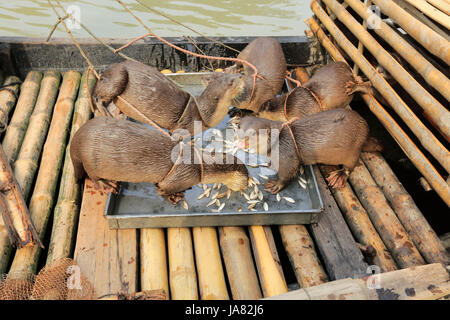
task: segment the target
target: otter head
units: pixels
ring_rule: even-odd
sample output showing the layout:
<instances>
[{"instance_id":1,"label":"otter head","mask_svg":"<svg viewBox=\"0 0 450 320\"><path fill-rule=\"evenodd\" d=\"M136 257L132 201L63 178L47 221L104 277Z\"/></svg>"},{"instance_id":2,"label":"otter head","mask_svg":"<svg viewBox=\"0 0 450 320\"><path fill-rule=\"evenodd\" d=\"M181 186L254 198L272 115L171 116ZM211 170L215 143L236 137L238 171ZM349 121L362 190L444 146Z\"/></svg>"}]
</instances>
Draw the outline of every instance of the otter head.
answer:
<instances>
[{"instance_id":1,"label":"otter head","mask_svg":"<svg viewBox=\"0 0 450 320\"><path fill-rule=\"evenodd\" d=\"M233 99L240 94L244 89L244 83L241 75L237 74L227 74L219 73L221 74L211 74L212 79L208 78L208 84L198 99L198 108L203 120L208 127L213 127L220 123L226 116Z\"/></svg>"},{"instance_id":2,"label":"otter head","mask_svg":"<svg viewBox=\"0 0 450 320\"><path fill-rule=\"evenodd\" d=\"M239 142L238 143L238 147L242 149L247 149L251 151L253 150L262 155L270 156L271 147L271 143L276 141L272 140L273 136L278 137L279 131L281 127L281 122L277 121L273 121L266 119L253 116L246 116L241 119L238 125L237 134Z\"/></svg>"}]
</instances>

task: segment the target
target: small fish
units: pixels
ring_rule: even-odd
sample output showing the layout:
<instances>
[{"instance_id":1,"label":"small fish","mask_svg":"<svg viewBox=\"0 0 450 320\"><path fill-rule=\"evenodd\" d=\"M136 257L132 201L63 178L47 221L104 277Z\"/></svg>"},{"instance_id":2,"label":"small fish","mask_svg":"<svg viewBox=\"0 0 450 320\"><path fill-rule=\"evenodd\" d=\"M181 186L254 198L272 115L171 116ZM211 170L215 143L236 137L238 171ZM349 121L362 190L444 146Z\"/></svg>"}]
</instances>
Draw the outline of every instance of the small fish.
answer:
<instances>
[{"instance_id":1,"label":"small fish","mask_svg":"<svg viewBox=\"0 0 450 320\"><path fill-rule=\"evenodd\" d=\"M250 204L247 208L249 210L253 209L256 205L258 203L252 203L254 204Z\"/></svg>"},{"instance_id":2,"label":"small fish","mask_svg":"<svg viewBox=\"0 0 450 320\"><path fill-rule=\"evenodd\" d=\"M279 193L277 193L276 196L276 200L279 202L281 199L281 197Z\"/></svg>"},{"instance_id":3,"label":"small fish","mask_svg":"<svg viewBox=\"0 0 450 320\"><path fill-rule=\"evenodd\" d=\"M217 199L217 198L219 194L219 192L217 191L212 195L212 199L214 200Z\"/></svg>"},{"instance_id":4,"label":"small fish","mask_svg":"<svg viewBox=\"0 0 450 320\"><path fill-rule=\"evenodd\" d=\"M287 202L294 203L295 203L295 200L289 197L283 197L285 201L286 200Z\"/></svg>"},{"instance_id":5,"label":"small fish","mask_svg":"<svg viewBox=\"0 0 450 320\"><path fill-rule=\"evenodd\" d=\"M304 172L304 167L302 166L300 166L299 170L300 174L302 174L303 176Z\"/></svg>"},{"instance_id":6,"label":"small fish","mask_svg":"<svg viewBox=\"0 0 450 320\"><path fill-rule=\"evenodd\" d=\"M265 202L264 201L263 206L264 210L267 211L268 211L269 208L267 203Z\"/></svg>"},{"instance_id":7,"label":"small fish","mask_svg":"<svg viewBox=\"0 0 450 320\"><path fill-rule=\"evenodd\" d=\"M220 211L224 208L225 204L226 203L223 203L219 206L218 211Z\"/></svg>"},{"instance_id":8,"label":"small fish","mask_svg":"<svg viewBox=\"0 0 450 320\"><path fill-rule=\"evenodd\" d=\"M196 198L199 200L200 200L207 194L203 193L201 194Z\"/></svg>"},{"instance_id":9,"label":"small fish","mask_svg":"<svg viewBox=\"0 0 450 320\"><path fill-rule=\"evenodd\" d=\"M268 177L264 175L260 174L259 175L260 177L266 180L268 180Z\"/></svg>"},{"instance_id":10,"label":"small fish","mask_svg":"<svg viewBox=\"0 0 450 320\"><path fill-rule=\"evenodd\" d=\"M256 177L252 177L253 181L255 184L256 185L260 185L260 182Z\"/></svg>"},{"instance_id":11,"label":"small fish","mask_svg":"<svg viewBox=\"0 0 450 320\"><path fill-rule=\"evenodd\" d=\"M210 201L206 206L208 207L216 203L216 199L214 199Z\"/></svg>"},{"instance_id":12,"label":"small fish","mask_svg":"<svg viewBox=\"0 0 450 320\"><path fill-rule=\"evenodd\" d=\"M246 200L250 200L249 194L248 196L245 192L242 192L242 193Z\"/></svg>"},{"instance_id":13,"label":"small fish","mask_svg":"<svg viewBox=\"0 0 450 320\"><path fill-rule=\"evenodd\" d=\"M239 212L242 212L242 207L240 207L236 210Z\"/></svg>"},{"instance_id":14,"label":"small fish","mask_svg":"<svg viewBox=\"0 0 450 320\"><path fill-rule=\"evenodd\" d=\"M261 201L259 200L250 200L246 202L250 204L258 203Z\"/></svg>"},{"instance_id":15,"label":"small fish","mask_svg":"<svg viewBox=\"0 0 450 320\"><path fill-rule=\"evenodd\" d=\"M189 210L189 208L188 204L184 199L182 202L182 205L185 210Z\"/></svg>"},{"instance_id":16,"label":"small fish","mask_svg":"<svg viewBox=\"0 0 450 320\"><path fill-rule=\"evenodd\" d=\"M216 206L220 207L221 203L220 200L216 199L215 202Z\"/></svg>"},{"instance_id":17,"label":"small fish","mask_svg":"<svg viewBox=\"0 0 450 320\"><path fill-rule=\"evenodd\" d=\"M261 202L263 199L263 195L261 191L260 190L258 194L258 198Z\"/></svg>"},{"instance_id":18,"label":"small fish","mask_svg":"<svg viewBox=\"0 0 450 320\"><path fill-rule=\"evenodd\" d=\"M304 184L308 183L307 182L305 178L301 177L299 177L299 181L300 181Z\"/></svg>"},{"instance_id":19,"label":"small fish","mask_svg":"<svg viewBox=\"0 0 450 320\"><path fill-rule=\"evenodd\" d=\"M298 184L299 184L301 188L306 189L306 184L304 183L300 180L298 180Z\"/></svg>"},{"instance_id":20,"label":"small fish","mask_svg":"<svg viewBox=\"0 0 450 320\"><path fill-rule=\"evenodd\" d=\"M229 199L231 195L231 189L227 189L226 193L227 195L227 199Z\"/></svg>"}]
</instances>

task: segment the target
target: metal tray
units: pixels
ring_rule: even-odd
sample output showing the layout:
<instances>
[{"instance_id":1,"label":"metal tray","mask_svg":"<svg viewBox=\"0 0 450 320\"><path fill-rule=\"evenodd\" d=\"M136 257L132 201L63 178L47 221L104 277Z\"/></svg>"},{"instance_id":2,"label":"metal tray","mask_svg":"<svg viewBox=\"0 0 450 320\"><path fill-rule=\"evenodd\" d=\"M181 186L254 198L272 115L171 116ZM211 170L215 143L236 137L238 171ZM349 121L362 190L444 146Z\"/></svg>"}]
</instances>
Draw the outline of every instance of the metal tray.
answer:
<instances>
[{"instance_id":1,"label":"metal tray","mask_svg":"<svg viewBox=\"0 0 450 320\"><path fill-rule=\"evenodd\" d=\"M308 224L317 222L319 213L324 209L313 168L309 165L304 167L304 172L302 176L306 181L306 188L301 188L295 180L281 191L281 201L277 201L276 196L264 191L263 185L259 188L263 193L264 197L262 202L256 205L254 212L247 209L248 204L245 198L237 192L233 192L229 199L223 198L226 204L221 212L213 212L215 205L207 207L212 197L197 200L198 196L203 193L203 189L200 185L194 186L185 192L185 199L189 206L188 210L184 209L181 203L173 205L158 195L153 184L143 183L136 184L123 182L119 194L109 193L104 213L111 229L142 228L188 227L201 226L219 226L301 224ZM199 95L203 89L200 73L186 74L168 75L176 82L191 94ZM220 152L222 144L218 142L211 142L209 138L217 135L217 129L225 136L225 130L229 119L228 115L216 128L210 129L202 133L203 137L209 137L203 146L208 143ZM262 184L265 180L258 175L260 174L271 177L277 173L264 166L256 167L247 165L249 175L257 178ZM266 158L239 150L234 155L247 163L267 162ZM288 202L282 197L289 197L295 200L295 204ZM263 201L268 204L268 212L263 209ZM220 192L224 192L226 187L222 187Z\"/></svg>"}]
</instances>

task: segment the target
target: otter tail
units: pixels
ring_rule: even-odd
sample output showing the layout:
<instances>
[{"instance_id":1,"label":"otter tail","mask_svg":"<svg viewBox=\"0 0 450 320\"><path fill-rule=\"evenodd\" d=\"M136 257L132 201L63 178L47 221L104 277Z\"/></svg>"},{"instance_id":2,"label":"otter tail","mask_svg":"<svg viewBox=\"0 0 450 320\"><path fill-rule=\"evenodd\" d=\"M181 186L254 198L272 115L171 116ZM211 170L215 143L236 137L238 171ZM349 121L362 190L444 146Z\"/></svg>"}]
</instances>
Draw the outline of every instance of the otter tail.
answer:
<instances>
[{"instance_id":1,"label":"otter tail","mask_svg":"<svg viewBox=\"0 0 450 320\"><path fill-rule=\"evenodd\" d=\"M362 152L383 152L384 150L384 146L381 141L380 142L377 138L373 137L369 136L362 147Z\"/></svg>"}]
</instances>

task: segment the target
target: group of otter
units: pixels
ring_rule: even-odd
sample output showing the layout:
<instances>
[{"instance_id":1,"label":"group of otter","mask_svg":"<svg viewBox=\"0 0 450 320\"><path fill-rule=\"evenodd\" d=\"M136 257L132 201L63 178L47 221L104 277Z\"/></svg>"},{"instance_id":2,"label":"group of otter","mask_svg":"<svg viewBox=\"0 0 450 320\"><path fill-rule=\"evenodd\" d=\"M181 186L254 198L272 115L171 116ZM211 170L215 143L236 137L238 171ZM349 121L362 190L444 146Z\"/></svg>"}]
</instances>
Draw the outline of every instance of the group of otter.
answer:
<instances>
[{"instance_id":1,"label":"group of otter","mask_svg":"<svg viewBox=\"0 0 450 320\"><path fill-rule=\"evenodd\" d=\"M205 90L197 97L191 96L154 68L138 62L126 61L113 65L103 73L92 94L93 103L102 114L108 115L108 107L111 102L125 115L138 121L167 129L170 134L181 128L193 135L195 121L202 122L201 131L216 126L225 118L231 105L238 109L251 111L240 119L240 131L244 133L251 129L278 129L279 157L278 180L270 180L265 184L266 190L276 193L283 189L297 174L301 164L316 164L341 165L342 169L332 172L327 179L331 187L343 187L348 175L356 165L361 151L379 151L380 147L375 139L369 138L368 124L358 113L344 108L350 103L355 92L366 92L368 88L356 80L347 64L340 62L331 63L317 70L308 82L286 93L279 95L286 75L287 65L281 46L276 39L263 37L254 40L236 57L254 65L258 71L258 76L254 78L254 70L249 65L238 63L222 72L217 72L204 78ZM87 174L98 189L102 185L116 190L118 181L137 183L143 182L154 183L158 194L175 204L182 199L184 191L197 184L223 183L232 191L240 191L248 187L248 172L246 166L235 158L232 162L212 163L208 161L182 163L174 162L171 156L175 147L195 157L198 153L193 144L181 144L159 130L153 130L141 124L124 119L105 116L99 116L90 120L77 131L71 142L70 153L77 179L81 179ZM203 159L211 156L202 152Z\"/></svg>"}]
</instances>

